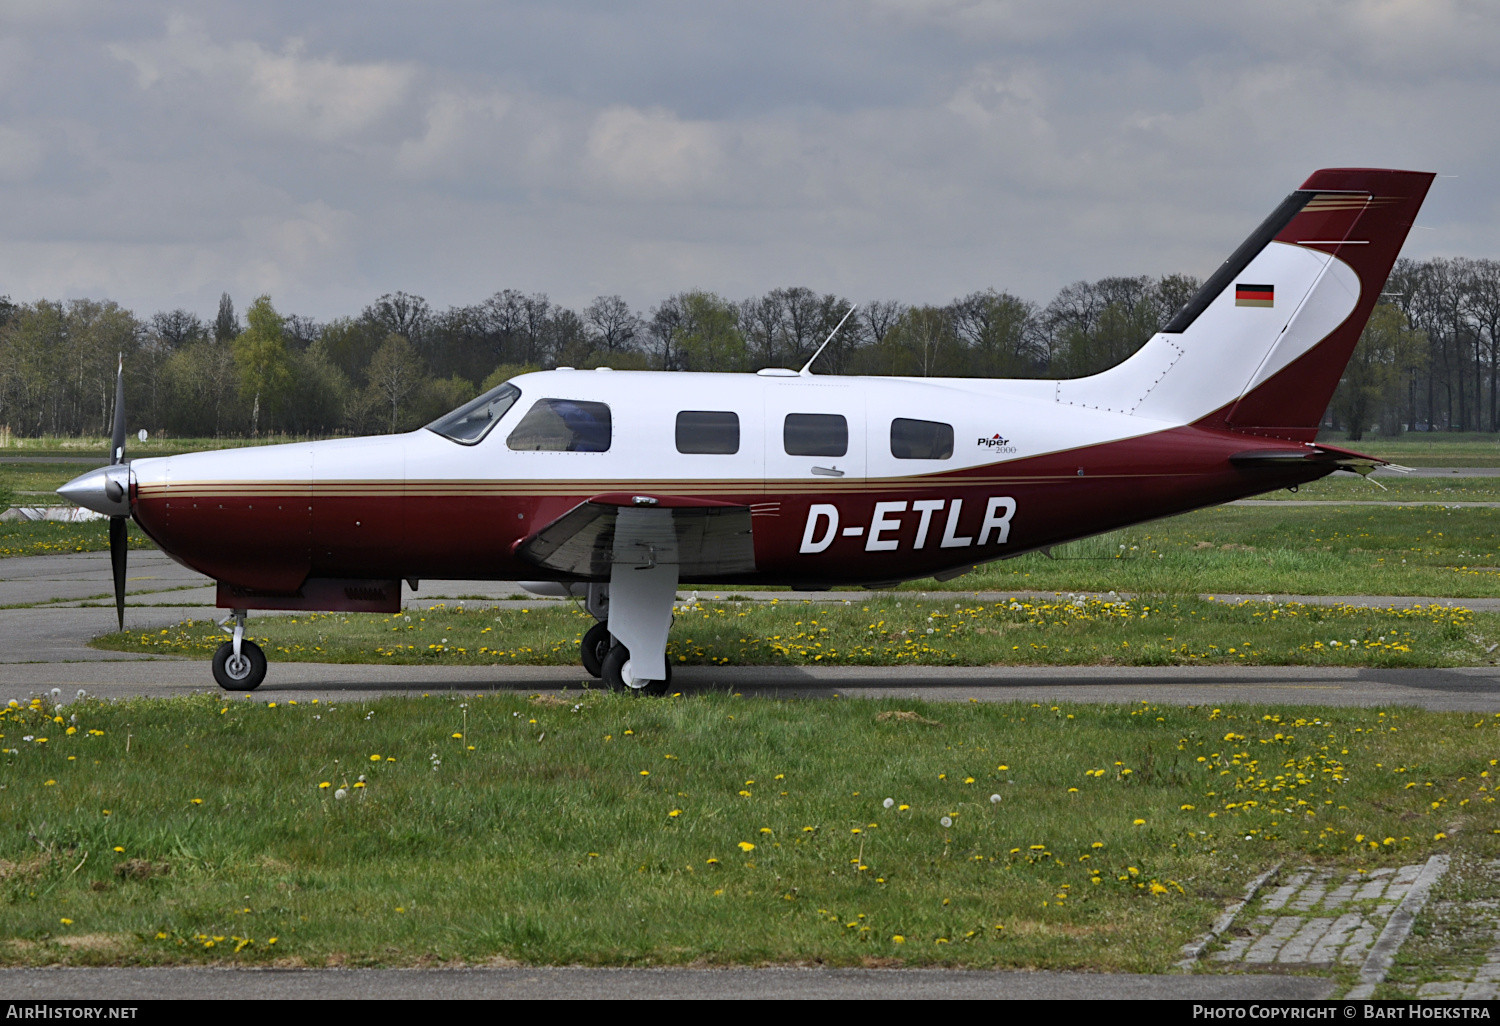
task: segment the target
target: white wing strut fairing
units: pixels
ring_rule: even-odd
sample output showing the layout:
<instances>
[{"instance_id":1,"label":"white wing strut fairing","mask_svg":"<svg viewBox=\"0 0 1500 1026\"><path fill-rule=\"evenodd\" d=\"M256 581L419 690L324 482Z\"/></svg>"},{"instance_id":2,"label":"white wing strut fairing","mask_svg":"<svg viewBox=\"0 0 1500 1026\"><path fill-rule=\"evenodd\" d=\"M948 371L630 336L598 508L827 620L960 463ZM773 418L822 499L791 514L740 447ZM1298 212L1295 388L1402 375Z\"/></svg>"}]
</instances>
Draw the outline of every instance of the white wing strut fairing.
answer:
<instances>
[{"instance_id":1,"label":"white wing strut fairing","mask_svg":"<svg viewBox=\"0 0 1500 1026\"><path fill-rule=\"evenodd\" d=\"M750 374L549 371L519 376L417 432L145 459L68 483L64 496L122 520L126 510L171 557L220 581L220 601L238 615L233 661L245 674L215 675L223 687L249 691L264 677L264 657L242 634L243 613L250 608L390 609L400 579L548 580L585 587L598 625L584 637L583 664L614 686L662 690L671 671L662 658L678 583L828 587L954 576L973 566L1163 516L1315 480L1339 469L1366 473L1382 461L1316 442L1319 422L1433 179L1429 173L1330 168L1316 172L1235 250L1182 311L1130 358L1100 374L1065 381L827 376L789 370Z\"/></svg>"}]
</instances>

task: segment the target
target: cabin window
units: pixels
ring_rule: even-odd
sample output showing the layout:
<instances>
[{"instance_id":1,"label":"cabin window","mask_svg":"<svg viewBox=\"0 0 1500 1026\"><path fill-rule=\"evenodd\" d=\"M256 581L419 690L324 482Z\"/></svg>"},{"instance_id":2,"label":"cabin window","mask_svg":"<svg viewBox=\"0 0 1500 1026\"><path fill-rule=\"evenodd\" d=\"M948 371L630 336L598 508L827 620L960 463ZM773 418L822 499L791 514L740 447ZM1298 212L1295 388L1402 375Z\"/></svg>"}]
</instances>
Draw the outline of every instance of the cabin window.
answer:
<instances>
[{"instance_id":1,"label":"cabin window","mask_svg":"<svg viewBox=\"0 0 1500 1026\"><path fill-rule=\"evenodd\" d=\"M530 451L604 452L610 449L612 428L610 407L602 403L544 397L535 403L507 438L507 445L511 450Z\"/></svg>"},{"instance_id":2,"label":"cabin window","mask_svg":"<svg viewBox=\"0 0 1500 1026\"><path fill-rule=\"evenodd\" d=\"M740 428L738 415L733 412L705 411L682 411L677 414L675 430L677 452L685 454L734 454L738 452L740 441Z\"/></svg>"},{"instance_id":3,"label":"cabin window","mask_svg":"<svg viewBox=\"0 0 1500 1026\"><path fill-rule=\"evenodd\" d=\"M841 415L795 413L787 415L784 422L784 448L787 455L838 457L845 456L848 450L848 428L846 418Z\"/></svg>"},{"instance_id":4,"label":"cabin window","mask_svg":"<svg viewBox=\"0 0 1500 1026\"><path fill-rule=\"evenodd\" d=\"M898 418L891 421L890 446L892 456L898 459L921 459L944 460L952 457L954 450L954 428L945 423L911 419Z\"/></svg>"},{"instance_id":5,"label":"cabin window","mask_svg":"<svg viewBox=\"0 0 1500 1026\"><path fill-rule=\"evenodd\" d=\"M521 391L513 384L505 383L491 390L427 425L427 429L461 444L472 445L483 439L493 427L508 411L520 397Z\"/></svg>"}]
</instances>

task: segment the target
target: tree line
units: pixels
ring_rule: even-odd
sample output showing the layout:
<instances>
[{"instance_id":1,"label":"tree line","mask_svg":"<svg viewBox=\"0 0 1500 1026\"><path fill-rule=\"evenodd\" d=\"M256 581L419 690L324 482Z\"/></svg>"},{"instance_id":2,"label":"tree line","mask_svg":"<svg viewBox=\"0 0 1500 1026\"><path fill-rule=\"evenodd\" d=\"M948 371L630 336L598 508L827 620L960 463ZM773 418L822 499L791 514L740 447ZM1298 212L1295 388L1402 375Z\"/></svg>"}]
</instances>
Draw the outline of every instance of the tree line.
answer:
<instances>
[{"instance_id":1,"label":"tree line","mask_svg":"<svg viewBox=\"0 0 1500 1026\"><path fill-rule=\"evenodd\" d=\"M227 293L211 319L181 308L140 317L112 302L91 300L16 302L0 296L0 423L19 436L108 434L117 354L125 354L129 424L177 436L335 435L405 430L426 422L519 372L558 366L737 372L805 364L850 308L848 299L795 285L739 301L701 290L683 291L642 312L617 296L601 296L579 311L553 303L546 294L503 290L476 304L435 310L420 296L398 291L381 296L357 315L322 322L277 311L268 295L253 299L241 316ZM862 304L818 359L819 373L968 377L1073 377L1096 373L1125 359L1171 319L1200 286L1190 275L1108 277L1070 284L1044 305L990 288L935 306L883 300ZM1358 436L1367 430L1500 430L1500 263L1486 260L1399 261L1329 412L1327 423Z\"/></svg>"}]
</instances>

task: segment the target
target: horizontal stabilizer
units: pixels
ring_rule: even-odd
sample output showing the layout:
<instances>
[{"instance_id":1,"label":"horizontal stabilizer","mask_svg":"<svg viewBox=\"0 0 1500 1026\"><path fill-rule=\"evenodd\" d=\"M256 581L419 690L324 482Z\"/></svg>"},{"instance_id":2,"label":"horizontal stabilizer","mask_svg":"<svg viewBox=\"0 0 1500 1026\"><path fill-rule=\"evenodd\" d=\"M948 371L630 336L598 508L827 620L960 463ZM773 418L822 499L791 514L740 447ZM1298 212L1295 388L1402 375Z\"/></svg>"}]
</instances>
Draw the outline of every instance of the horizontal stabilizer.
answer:
<instances>
[{"instance_id":1,"label":"horizontal stabilizer","mask_svg":"<svg viewBox=\"0 0 1500 1026\"><path fill-rule=\"evenodd\" d=\"M601 496L579 504L517 545L516 556L537 566L586 579L608 580L614 562L631 563L647 568L659 564L677 564L680 579L748 574L756 570L750 511L747 506L678 504L672 498L653 497L653 504L611 501L616 496ZM632 518L630 552L615 552L616 524L622 514Z\"/></svg>"},{"instance_id":2,"label":"horizontal stabilizer","mask_svg":"<svg viewBox=\"0 0 1500 1026\"><path fill-rule=\"evenodd\" d=\"M1294 464L1331 465L1335 468L1366 475L1378 467L1392 466L1388 462L1378 458L1333 446L1307 444L1301 447L1248 450L1229 457L1231 463L1242 468L1250 469L1263 468L1268 469L1279 468Z\"/></svg>"}]
</instances>

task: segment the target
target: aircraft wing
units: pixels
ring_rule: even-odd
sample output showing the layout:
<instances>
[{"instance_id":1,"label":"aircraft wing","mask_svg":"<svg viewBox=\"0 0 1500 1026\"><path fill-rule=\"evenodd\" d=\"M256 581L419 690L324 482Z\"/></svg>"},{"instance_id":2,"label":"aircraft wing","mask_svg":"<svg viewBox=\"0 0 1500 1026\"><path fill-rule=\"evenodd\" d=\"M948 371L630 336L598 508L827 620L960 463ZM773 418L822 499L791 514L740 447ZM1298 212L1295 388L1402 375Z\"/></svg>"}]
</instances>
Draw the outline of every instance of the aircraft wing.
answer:
<instances>
[{"instance_id":1,"label":"aircraft wing","mask_svg":"<svg viewBox=\"0 0 1500 1026\"><path fill-rule=\"evenodd\" d=\"M677 563L681 579L746 574L756 569L749 507L681 497L641 496L608 494L594 497L578 505L516 544L516 556L539 567L591 579L608 579L615 561L646 567L660 563ZM616 534L630 539L628 551L616 552Z\"/></svg>"}]
</instances>

